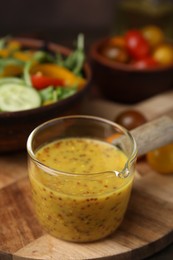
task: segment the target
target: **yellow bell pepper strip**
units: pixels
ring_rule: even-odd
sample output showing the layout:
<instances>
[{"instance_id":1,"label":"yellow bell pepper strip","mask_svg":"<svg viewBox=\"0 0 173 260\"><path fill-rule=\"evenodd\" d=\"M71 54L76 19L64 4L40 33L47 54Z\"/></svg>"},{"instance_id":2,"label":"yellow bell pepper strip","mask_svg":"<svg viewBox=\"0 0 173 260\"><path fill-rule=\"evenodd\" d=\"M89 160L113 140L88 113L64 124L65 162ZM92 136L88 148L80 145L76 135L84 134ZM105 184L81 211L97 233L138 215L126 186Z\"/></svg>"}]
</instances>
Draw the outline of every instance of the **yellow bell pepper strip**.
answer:
<instances>
[{"instance_id":1,"label":"yellow bell pepper strip","mask_svg":"<svg viewBox=\"0 0 173 260\"><path fill-rule=\"evenodd\" d=\"M35 52L31 59L25 63L23 71L23 77L26 85L30 87L33 87L32 80L30 73L31 68L35 66L41 62L45 57L46 54L45 53L41 51L36 51L38 52ZM40 72L39 73L40 75Z\"/></svg>"},{"instance_id":2,"label":"yellow bell pepper strip","mask_svg":"<svg viewBox=\"0 0 173 260\"><path fill-rule=\"evenodd\" d=\"M7 37L0 40L0 56L1 58L5 58L10 57L13 52L15 52L21 48L21 44L17 41L10 41L6 43L7 38L8 39Z\"/></svg>"},{"instance_id":3,"label":"yellow bell pepper strip","mask_svg":"<svg viewBox=\"0 0 173 260\"><path fill-rule=\"evenodd\" d=\"M15 51L21 49L21 43L15 40L12 40L8 42L7 45L7 49L9 49L11 51Z\"/></svg>"},{"instance_id":4,"label":"yellow bell pepper strip","mask_svg":"<svg viewBox=\"0 0 173 260\"><path fill-rule=\"evenodd\" d=\"M46 63L44 64L39 64L32 67L30 71L31 75L35 74L39 72L43 75L48 77L57 78L64 80L64 85L67 86L78 86L78 89L82 88L86 81L84 78L77 76L69 70L60 66L55 64Z\"/></svg>"},{"instance_id":5,"label":"yellow bell pepper strip","mask_svg":"<svg viewBox=\"0 0 173 260\"><path fill-rule=\"evenodd\" d=\"M33 58L34 52L35 51L15 51L12 56L16 59L17 59L21 61L26 62L30 60L31 60L32 56Z\"/></svg>"},{"instance_id":6,"label":"yellow bell pepper strip","mask_svg":"<svg viewBox=\"0 0 173 260\"><path fill-rule=\"evenodd\" d=\"M7 49L0 49L0 58L7 58L9 55L9 50Z\"/></svg>"},{"instance_id":7,"label":"yellow bell pepper strip","mask_svg":"<svg viewBox=\"0 0 173 260\"><path fill-rule=\"evenodd\" d=\"M17 76L22 74L23 70L23 66L21 65L15 65L11 64L13 65L8 65L4 68L2 73L0 74L0 78L2 77Z\"/></svg>"},{"instance_id":8,"label":"yellow bell pepper strip","mask_svg":"<svg viewBox=\"0 0 173 260\"><path fill-rule=\"evenodd\" d=\"M21 74L22 74L23 68L23 62L15 59L11 57L7 57L9 58L4 58L0 59L0 77L17 76Z\"/></svg>"}]
</instances>

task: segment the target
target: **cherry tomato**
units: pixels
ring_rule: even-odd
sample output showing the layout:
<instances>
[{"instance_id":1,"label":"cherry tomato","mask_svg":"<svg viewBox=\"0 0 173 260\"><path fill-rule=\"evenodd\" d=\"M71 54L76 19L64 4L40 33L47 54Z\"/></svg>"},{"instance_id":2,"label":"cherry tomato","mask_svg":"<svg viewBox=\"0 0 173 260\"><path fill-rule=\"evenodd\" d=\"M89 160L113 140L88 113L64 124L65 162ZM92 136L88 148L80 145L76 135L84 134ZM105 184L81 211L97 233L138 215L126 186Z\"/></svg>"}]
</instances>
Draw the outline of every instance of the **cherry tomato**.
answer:
<instances>
[{"instance_id":1,"label":"cherry tomato","mask_svg":"<svg viewBox=\"0 0 173 260\"><path fill-rule=\"evenodd\" d=\"M141 32L136 30L129 30L125 35L125 41L127 49L130 55L135 59L140 59L146 57L149 53L149 44L143 36Z\"/></svg>"},{"instance_id":2,"label":"cherry tomato","mask_svg":"<svg viewBox=\"0 0 173 260\"><path fill-rule=\"evenodd\" d=\"M147 26L142 29L142 34L152 48L157 46L157 45L162 43L163 42L165 37L163 32L159 27L152 25L154 26L150 25L152 26Z\"/></svg>"},{"instance_id":3,"label":"cherry tomato","mask_svg":"<svg viewBox=\"0 0 173 260\"><path fill-rule=\"evenodd\" d=\"M106 138L106 141L110 143L112 143L115 139L120 137L122 135L120 133L116 133L114 134L113 134L110 136Z\"/></svg>"},{"instance_id":4,"label":"cherry tomato","mask_svg":"<svg viewBox=\"0 0 173 260\"><path fill-rule=\"evenodd\" d=\"M109 40L109 45L114 46L121 48L123 48L124 50L125 46L125 38L122 36L114 36L116 37L111 37Z\"/></svg>"},{"instance_id":5,"label":"cherry tomato","mask_svg":"<svg viewBox=\"0 0 173 260\"><path fill-rule=\"evenodd\" d=\"M158 66L158 62L152 57L149 56L134 62L133 65L135 68L140 69L154 68Z\"/></svg>"},{"instance_id":6,"label":"cherry tomato","mask_svg":"<svg viewBox=\"0 0 173 260\"><path fill-rule=\"evenodd\" d=\"M109 45L105 45L101 50L101 54L105 57L111 60L118 62L126 63L129 59L129 57L126 51L123 49L116 46Z\"/></svg>"},{"instance_id":7,"label":"cherry tomato","mask_svg":"<svg viewBox=\"0 0 173 260\"><path fill-rule=\"evenodd\" d=\"M170 144L155 150L148 153L146 157L149 164L153 169L161 173L166 174L173 173L173 143Z\"/></svg>"},{"instance_id":8,"label":"cherry tomato","mask_svg":"<svg viewBox=\"0 0 173 260\"><path fill-rule=\"evenodd\" d=\"M59 78L54 78L48 77L40 74L36 74L31 76L31 80L34 87L39 90L42 89L43 89L49 86L63 86L64 84L64 80Z\"/></svg>"},{"instance_id":9,"label":"cherry tomato","mask_svg":"<svg viewBox=\"0 0 173 260\"><path fill-rule=\"evenodd\" d=\"M143 124L147 121L144 115L138 111L136 110L129 109L129 110L124 111L119 114L115 119L115 122L121 125L127 129L128 130L130 130L139 126Z\"/></svg>"},{"instance_id":10,"label":"cherry tomato","mask_svg":"<svg viewBox=\"0 0 173 260\"><path fill-rule=\"evenodd\" d=\"M166 44L163 44L159 46L154 50L153 55L152 55L155 60L161 65L169 65L173 64L173 46L169 44L165 43Z\"/></svg>"}]
</instances>

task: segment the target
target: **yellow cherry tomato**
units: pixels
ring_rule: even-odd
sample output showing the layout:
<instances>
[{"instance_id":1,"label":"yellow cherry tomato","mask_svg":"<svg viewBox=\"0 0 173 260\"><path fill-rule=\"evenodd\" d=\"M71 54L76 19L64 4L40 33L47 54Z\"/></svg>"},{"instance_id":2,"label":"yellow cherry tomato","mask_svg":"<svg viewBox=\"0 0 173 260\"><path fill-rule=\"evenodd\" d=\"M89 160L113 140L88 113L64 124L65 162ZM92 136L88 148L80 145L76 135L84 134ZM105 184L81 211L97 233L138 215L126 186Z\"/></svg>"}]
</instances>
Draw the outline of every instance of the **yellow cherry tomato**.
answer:
<instances>
[{"instance_id":1,"label":"yellow cherry tomato","mask_svg":"<svg viewBox=\"0 0 173 260\"><path fill-rule=\"evenodd\" d=\"M165 43L166 44L162 44L155 49L152 56L153 56L154 59L161 65L169 65L173 64L173 46L169 44Z\"/></svg>"},{"instance_id":2,"label":"yellow cherry tomato","mask_svg":"<svg viewBox=\"0 0 173 260\"><path fill-rule=\"evenodd\" d=\"M151 26L147 26L142 29L142 33L144 37L148 42L151 47L155 47L159 44L163 42L165 37L163 32L159 27L152 25Z\"/></svg>"},{"instance_id":3,"label":"yellow cherry tomato","mask_svg":"<svg viewBox=\"0 0 173 260\"><path fill-rule=\"evenodd\" d=\"M173 143L170 144L165 146L158 149L152 151L148 153L146 157L149 164L153 169L160 173L166 174L173 173Z\"/></svg>"}]
</instances>

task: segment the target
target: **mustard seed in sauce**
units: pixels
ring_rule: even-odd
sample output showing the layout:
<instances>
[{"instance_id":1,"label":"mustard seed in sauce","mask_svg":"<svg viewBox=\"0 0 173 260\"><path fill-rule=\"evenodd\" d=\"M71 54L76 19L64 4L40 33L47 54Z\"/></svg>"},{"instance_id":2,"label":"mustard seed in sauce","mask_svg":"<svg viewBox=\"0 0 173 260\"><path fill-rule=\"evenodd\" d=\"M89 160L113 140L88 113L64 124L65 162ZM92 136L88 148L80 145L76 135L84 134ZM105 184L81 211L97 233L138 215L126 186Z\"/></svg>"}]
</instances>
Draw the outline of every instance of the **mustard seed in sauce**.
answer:
<instances>
[{"instance_id":1,"label":"mustard seed in sauce","mask_svg":"<svg viewBox=\"0 0 173 260\"><path fill-rule=\"evenodd\" d=\"M122 220L128 204L132 183L132 178L119 178L112 172L98 175L94 173L110 171L115 170L120 171L124 168L127 158L124 153L110 144L100 141L84 138L68 138L66 139L58 140L39 149L36 155L37 159L47 166L62 172L71 173L67 176L62 174L52 175L39 168L31 167L29 174L32 187L36 213L41 224L48 232L54 236L65 240L81 242L93 241L104 237L116 230Z\"/></svg>"}]
</instances>

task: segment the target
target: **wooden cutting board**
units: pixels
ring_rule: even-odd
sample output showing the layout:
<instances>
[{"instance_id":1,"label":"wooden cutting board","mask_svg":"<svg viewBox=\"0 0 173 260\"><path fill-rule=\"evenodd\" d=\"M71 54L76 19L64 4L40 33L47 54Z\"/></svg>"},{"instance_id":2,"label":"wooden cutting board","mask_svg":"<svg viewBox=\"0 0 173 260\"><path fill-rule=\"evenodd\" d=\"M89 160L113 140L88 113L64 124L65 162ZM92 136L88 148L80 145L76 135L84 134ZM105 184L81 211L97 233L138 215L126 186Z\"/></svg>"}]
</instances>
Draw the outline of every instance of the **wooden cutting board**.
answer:
<instances>
[{"instance_id":1,"label":"wooden cutting board","mask_svg":"<svg viewBox=\"0 0 173 260\"><path fill-rule=\"evenodd\" d=\"M136 176L131 198L127 213L123 222L119 229L112 235L104 240L91 243L72 243L59 240L52 237L45 233L41 228L35 217L31 197L31 193L27 173L27 154L24 152L0 156L0 259L4 260L9 259L17 260L28 259L64 260L68 259L72 260L83 259L140 259L149 256L157 252L173 242L173 175L162 175L152 170L145 160L138 161L137 166L138 173ZM146 116L150 120L166 113L173 108L173 92L169 92L133 106L142 111ZM116 115L122 110L126 109L126 106L121 105L100 100L94 100L84 106L81 113L90 114L104 117L113 120Z\"/></svg>"}]
</instances>

